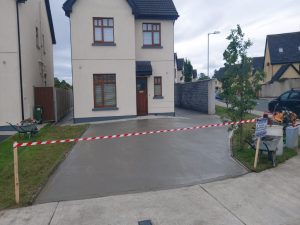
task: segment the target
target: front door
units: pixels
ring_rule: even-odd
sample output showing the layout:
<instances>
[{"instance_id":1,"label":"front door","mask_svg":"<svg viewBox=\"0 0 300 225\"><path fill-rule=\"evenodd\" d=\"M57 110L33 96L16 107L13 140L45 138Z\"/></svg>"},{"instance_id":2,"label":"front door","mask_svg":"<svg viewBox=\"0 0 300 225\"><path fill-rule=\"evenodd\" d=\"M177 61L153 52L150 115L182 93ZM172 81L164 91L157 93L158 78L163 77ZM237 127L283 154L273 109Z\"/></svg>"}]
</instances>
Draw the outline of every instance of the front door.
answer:
<instances>
[{"instance_id":1,"label":"front door","mask_svg":"<svg viewBox=\"0 0 300 225\"><path fill-rule=\"evenodd\" d=\"M143 116L148 115L148 99L147 82L147 78L137 77L136 83L137 99L137 115L139 116Z\"/></svg>"}]
</instances>

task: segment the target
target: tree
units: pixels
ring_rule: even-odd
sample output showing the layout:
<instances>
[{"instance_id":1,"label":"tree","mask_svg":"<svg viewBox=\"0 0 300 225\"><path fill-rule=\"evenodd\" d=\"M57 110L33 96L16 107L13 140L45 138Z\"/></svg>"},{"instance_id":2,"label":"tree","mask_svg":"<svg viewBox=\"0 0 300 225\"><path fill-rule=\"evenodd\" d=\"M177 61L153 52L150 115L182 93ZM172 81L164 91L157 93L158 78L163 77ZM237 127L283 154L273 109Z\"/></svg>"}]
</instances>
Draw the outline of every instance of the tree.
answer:
<instances>
[{"instance_id":1,"label":"tree","mask_svg":"<svg viewBox=\"0 0 300 225\"><path fill-rule=\"evenodd\" d=\"M54 80L54 84L56 88L68 89L72 89L72 86L64 80L60 81L59 79L55 77Z\"/></svg>"},{"instance_id":2,"label":"tree","mask_svg":"<svg viewBox=\"0 0 300 225\"><path fill-rule=\"evenodd\" d=\"M229 105L228 112L230 119L235 120L244 120L247 112L254 109L256 102L253 100L257 99L257 93L261 88L260 82L264 80L264 75L263 71L258 71L252 74L252 59L247 56L248 50L252 45L252 43L249 39L245 41L245 35L242 30L239 24L236 29L232 29L230 34L227 38L230 42L228 46L223 55L225 62L225 75L222 80L223 86L223 96L225 100ZM239 128L240 136L240 147L242 147L243 141L243 127L241 124Z\"/></svg>"},{"instance_id":3,"label":"tree","mask_svg":"<svg viewBox=\"0 0 300 225\"><path fill-rule=\"evenodd\" d=\"M206 80L210 79L210 77L203 73L200 73L200 76L198 80Z\"/></svg>"},{"instance_id":4,"label":"tree","mask_svg":"<svg viewBox=\"0 0 300 225\"><path fill-rule=\"evenodd\" d=\"M184 82L191 82L192 80L193 71L193 67L190 61L191 60L185 59L184 62L183 77L184 75Z\"/></svg>"}]
</instances>

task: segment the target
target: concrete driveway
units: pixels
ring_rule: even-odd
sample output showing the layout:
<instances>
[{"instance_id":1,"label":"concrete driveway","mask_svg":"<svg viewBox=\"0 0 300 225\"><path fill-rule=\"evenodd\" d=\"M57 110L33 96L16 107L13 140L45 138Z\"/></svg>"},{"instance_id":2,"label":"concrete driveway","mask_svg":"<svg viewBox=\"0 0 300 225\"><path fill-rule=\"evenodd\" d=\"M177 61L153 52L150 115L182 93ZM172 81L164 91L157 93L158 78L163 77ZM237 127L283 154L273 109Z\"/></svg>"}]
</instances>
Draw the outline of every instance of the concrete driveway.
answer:
<instances>
[{"instance_id":1,"label":"concrete driveway","mask_svg":"<svg viewBox=\"0 0 300 225\"><path fill-rule=\"evenodd\" d=\"M92 142L78 143L67 158L54 173L38 197L36 203L83 199L114 195L126 193L175 188L208 182L241 175L248 172L230 157L228 146L228 138L227 128L212 128L194 131L162 134ZM176 118L150 119L92 125L83 136L86 137L138 131L159 130L157 129L188 127L193 125L215 123L220 122L217 117L184 110L178 110Z\"/></svg>"}]
</instances>

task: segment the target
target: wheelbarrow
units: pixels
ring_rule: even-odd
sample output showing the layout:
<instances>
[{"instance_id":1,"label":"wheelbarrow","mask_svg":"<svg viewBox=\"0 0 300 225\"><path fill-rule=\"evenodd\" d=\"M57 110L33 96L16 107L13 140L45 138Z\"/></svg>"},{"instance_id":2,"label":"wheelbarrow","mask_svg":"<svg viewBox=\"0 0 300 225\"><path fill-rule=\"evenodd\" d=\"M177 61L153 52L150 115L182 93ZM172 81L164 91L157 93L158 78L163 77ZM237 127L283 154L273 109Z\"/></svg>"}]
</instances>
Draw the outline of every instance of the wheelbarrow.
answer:
<instances>
[{"instance_id":1,"label":"wheelbarrow","mask_svg":"<svg viewBox=\"0 0 300 225\"><path fill-rule=\"evenodd\" d=\"M8 123L14 130L18 132L19 135L24 135L30 138L34 135L38 133L38 129L35 123L31 122L23 122L23 123L15 125L14 125L10 123Z\"/></svg>"},{"instance_id":2,"label":"wheelbarrow","mask_svg":"<svg viewBox=\"0 0 300 225\"><path fill-rule=\"evenodd\" d=\"M277 147L281 138L281 137L268 135L262 138L261 137L260 147L259 145L260 158L265 152L268 156L268 160L272 162L273 167L277 166L276 165L276 155ZM256 138L255 138L250 142L246 141L247 144L255 151L256 151L256 144L258 139Z\"/></svg>"}]
</instances>

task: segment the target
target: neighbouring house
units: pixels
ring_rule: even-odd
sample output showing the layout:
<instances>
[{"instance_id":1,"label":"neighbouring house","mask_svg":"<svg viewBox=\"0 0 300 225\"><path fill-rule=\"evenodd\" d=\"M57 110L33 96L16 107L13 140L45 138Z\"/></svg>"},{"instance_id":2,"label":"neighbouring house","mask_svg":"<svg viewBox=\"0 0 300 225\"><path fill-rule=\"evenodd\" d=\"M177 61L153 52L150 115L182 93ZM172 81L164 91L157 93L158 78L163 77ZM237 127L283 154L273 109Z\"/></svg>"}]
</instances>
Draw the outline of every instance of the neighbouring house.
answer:
<instances>
[{"instance_id":1,"label":"neighbouring house","mask_svg":"<svg viewBox=\"0 0 300 225\"><path fill-rule=\"evenodd\" d=\"M293 88L300 88L300 32L295 32L291 33L287 33L271 35L268 35L266 39L265 53L264 66L264 71L266 75L260 94L261 97L276 97L289 90Z\"/></svg>"},{"instance_id":2,"label":"neighbouring house","mask_svg":"<svg viewBox=\"0 0 300 225\"><path fill-rule=\"evenodd\" d=\"M74 123L136 117L150 114L157 115L174 115L174 24L179 16L172 0L151 1L147 0L67 0L63 5L66 15L70 18L71 36L74 103Z\"/></svg>"},{"instance_id":3,"label":"neighbouring house","mask_svg":"<svg viewBox=\"0 0 300 225\"><path fill-rule=\"evenodd\" d=\"M215 86L215 91L218 92L222 90L222 79L224 78L225 74L225 67L221 67L221 68L218 69L220 70L215 70L213 77L214 78Z\"/></svg>"},{"instance_id":4,"label":"neighbouring house","mask_svg":"<svg viewBox=\"0 0 300 225\"><path fill-rule=\"evenodd\" d=\"M192 73L192 82L198 81L199 78L198 77L197 70L194 69Z\"/></svg>"},{"instance_id":5,"label":"neighbouring house","mask_svg":"<svg viewBox=\"0 0 300 225\"><path fill-rule=\"evenodd\" d=\"M221 67L219 70L215 70L215 72L213 78L215 78L215 87L216 91L222 90L222 79L224 78L225 74L225 67ZM264 57L253 57L252 60L252 74L254 74L259 71L263 71L264 69Z\"/></svg>"},{"instance_id":6,"label":"neighbouring house","mask_svg":"<svg viewBox=\"0 0 300 225\"><path fill-rule=\"evenodd\" d=\"M0 42L0 130L11 130L6 122L18 123L22 120L33 117L33 109L35 104L34 93L34 87L53 87L54 83L53 70L53 44L56 43L49 0L0 0L0 25L1 29Z\"/></svg>"},{"instance_id":7,"label":"neighbouring house","mask_svg":"<svg viewBox=\"0 0 300 225\"><path fill-rule=\"evenodd\" d=\"M184 83L184 78L183 74L184 66L184 58L177 58L177 54L175 52L175 71L176 69L175 74L175 83Z\"/></svg>"},{"instance_id":8,"label":"neighbouring house","mask_svg":"<svg viewBox=\"0 0 300 225\"><path fill-rule=\"evenodd\" d=\"M281 79L300 78L300 32L296 32L292 33L286 33L282 34L268 35L266 39L265 55L264 66L264 70L266 74L265 83L278 81Z\"/></svg>"}]
</instances>

